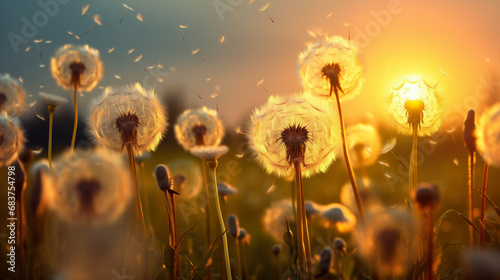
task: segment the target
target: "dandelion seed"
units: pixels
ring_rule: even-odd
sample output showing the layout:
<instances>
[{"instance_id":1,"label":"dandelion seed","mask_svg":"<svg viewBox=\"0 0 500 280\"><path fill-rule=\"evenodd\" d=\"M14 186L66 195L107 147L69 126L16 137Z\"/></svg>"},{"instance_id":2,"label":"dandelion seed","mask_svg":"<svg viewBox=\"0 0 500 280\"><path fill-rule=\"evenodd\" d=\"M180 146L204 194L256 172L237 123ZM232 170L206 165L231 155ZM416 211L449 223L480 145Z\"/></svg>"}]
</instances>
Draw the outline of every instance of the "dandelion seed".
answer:
<instances>
[{"instance_id":1,"label":"dandelion seed","mask_svg":"<svg viewBox=\"0 0 500 280\"><path fill-rule=\"evenodd\" d=\"M141 13L139 12L136 16L136 17L139 21L143 22L143 17Z\"/></svg>"},{"instance_id":2,"label":"dandelion seed","mask_svg":"<svg viewBox=\"0 0 500 280\"><path fill-rule=\"evenodd\" d=\"M386 162L382 161L378 161L379 164L384 166L388 168L391 166Z\"/></svg>"},{"instance_id":3,"label":"dandelion seed","mask_svg":"<svg viewBox=\"0 0 500 280\"><path fill-rule=\"evenodd\" d=\"M151 65L146 68L151 69L152 69L156 67L156 65Z\"/></svg>"},{"instance_id":4,"label":"dandelion seed","mask_svg":"<svg viewBox=\"0 0 500 280\"><path fill-rule=\"evenodd\" d=\"M24 83L24 81L23 77L20 76L18 79L21 83Z\"/></svg>"},{"instance_id":5,"label":"dandelion seed","mask_svg":"<svg viewBox=\"0 0 500 280\"><path fill-rule=\"evenodd\" d=\"M235 154L235 157L238 158L243 158L245 154L243 153L239 153L241 154Z\"/></svg>"},{"instance_id":6,"label":"dandelion seed","mask_svg":"<svg viewBox=\"0 0 500 280\"><path fill-rule=\"evenodd\" d=\"M128 50L128 54L130 54L134 52L135 50L135 48L130 49Z\"/></svg>"},{"instance_id":7,"label":"dandelion seed","mask_svg":"<svg viewBox=\"0 0 500 280\"><path fill-rule=\"evenodd\" d=\"M190 53L193 55L199 52L200 49L199 48L194 50Z\"/></svg>"},{"instance_id":8,"label":"dandelion seed","mask_svg":"<svg viewBox=\"0 0 500 280\"><path fill-rule=\"evenodd\" d=\"M433 140L429 140L429 142L428 140L429 144L433 145L437 145L437 142Z\"/></svg>"},{"instance_id":9,"label":"dandelion seed","mask_svg":"<svg viewBox=\"0 0 500 280\"><path fill-rule=\"evenodd\" d=\"M116 74L113 76L117 79L121 79L121 76L120 76Z\"/></svg>"},{"instance_id":10,"label":"dandelion seed","mask_svg":"<svg viewBox=\"0 0 500 280\"><path fill-rule=\"evenodd\" d=\"M158 63L157 66L162 69L164 68L162 64Z\"/></svg>"},{"instance_id":11,"label":"dandelion seed","mask_svg":"<svg viewBox=\"0 0 500 280\"><path fill-rule=\"evenodd\" d=\"M22 113L25 109L25 104L26 96L25 91L22 86L18 81L14 79L8 74L0 74L0 112L4 112L8 115L12 116L16 116ZM20 76L19 81L23 82L22 76L21 78Z\"/></svg>"},{"instance_id":12,"label":"dandelion seed","mask_svg":"<svg viewBox=\"0 0 500 280\"><path fill-rule=\"evenodd\" d=\"M28 46L25 50L25 52L28 52L31 48L31 46Z\"/></svg>"},{"instance_id":13,"label":"dandelion seed","mask_svg":"<svg viewBox=\"0 0 500 280\"><path fill-rule=\"evenodd\" d=\"M252 5L255 0L249 0L248 5Z\"/></svg>"},{"instance_id":14,"label":"dandelion seed","mask_svg":"<svg viewBox=\"0 0 500 280\"><path fill-rule=\"evenodd\" d=\"M45 66L45 64L40 64L39 66L40 68L44 68Z\"/></svg>"},{"instance_id":15,"label":"dandelion seed","mask_svg":"<svg viewBox=\"0 0 500 280\"><path fill-rule=\"evenodd\" d=\"M453 162L457 167L459 164L459 162L457 158L455 158L454 157Z\"/></svg>"},{"instance_id":16,"label":"dandelion seed","mask_svg":"<svg viewBox=\"0 0 500 280\"><path fill-rule=\"evenodd\" d=\"M277 186L273 184L273 185L270 186L266 192L266 194L269 194L275 191L277 187Z\"/></svg>"},{"instance_id":17,"label":"dandelion seed","mask_svg":"<svg viewBox=\"0 0 500 280\"><path fill-rule=\"evenodd\" d=\"M101 144L110 149L118 152L122 152L125 146L133 148L135 154L139 155L146 151L150 151L154 150L162 139L168 125L164 107L160 104L153 90L147 91L138 84L127 87L118 89L106 88L102 96L92 102L92 114L89 121L90 129L96 141Z\"/></svg>"},{"instance_id":18,"label":"dandelion seed","mask_svg":"<svg viewBox=\"0 0 500 280\"><path fill-rule=\"evenodd\" d=\"M218 96L218 92L216 92L212 94L208 97L211 99L212 99Z\"/></svg>"},{"instance_id":19,"label":"dandelion seed","mask_svg":"<svg viewBox=\"0 0 500 280\"><path fill-rule=\"evenodd\" d=\"M212 79L213 78L209 77L205 79L206 82L210 82Z\"/></svg>"},{"instance_id":20,"label":"dandelion seed","mask_svg":"<svg viewBox=\"0 0 500 280\"><path fill-rule=\"evenodd\" d=\"M48 40L44 42L47 44L51 44L53 42L49 40Z\"/></svg>"},{"instance_id":21,"label":"dandelion seed","mask_svg":"<svg viewBox=\"0 0 500 280\"><path fill-rule=\"evenodd\" d=\"M390 174L386 173L384 173L384 176L388 178L388 179L392 179L392 176Z\"/></svg>"},{"instance_id":22,"label":"dandelion seed","mask_svg":"<svg viewBox=\"0 0 500 280\"><path fill-rule=\"evenodd\" d=\"M38 48L38 50L40 58L42 57L40 48L40 44L38 44L44 41L44 39L37 39L32 41L37 44Z\"/></svg>"},{"instance_id":23,"label":"dandelion seed","mask_svg":"<svg viewBox=\"0 0 500 280\"><path fill-rule=\"evenodd\" d=\"M12 119L5 115L0 115L0 167L9 165L18 158L18 153L23 149L24 138L23 133L19 126L17 119Z\"/></svg>"},{"instance_id":24,"label":"dandelion seed","mask_svg":"<svg viewBox=\"0 0 500 280\"><path fill-rule=\"evenodd\" d=\"M77 40L80 40L80 37L78 35L74 35Z\"/></svg>"},{"instance_id":25,"label":"dandelion seed","mask_svg":"<svg viewBox=\"0 0 500 280\"><path fill-rule=\"evenodd\" d=\"M327 14L326 17L326 18L330 18L333 14L333 12L331 12Z\"/></svg>"},{"instance_id":26,"label":"dandelion seed","mask_svg":"<svg viewBox=\"0 0 500 280\"><path fill-rule=\"evenodd\" d=\"M394 137L390 139L390 140L385 143L384 144L381 150L381 154L384 154L392 150L393 150L397 143L397 139L398 138Z\"/></svg>"},{"instance_id":27,"label":"dandelion seed","mask_svg":"<svg viewBox=\"0 0 500 280\"><path fill-rule=\"evenodd\" d=\"M136 59L135 57L134 62L139 62L142 58L142 54L140 54Z\"/></svg>"},{"instance_id":28,"label":"dandelion seed","mask_svg":"<svg viewBox=\"0 0 500 280\"><path fill-rule=\"evenodd\" d=\"M89 8L89 4L87 4L83 6L81 10L81 15L83 16L86 12L87 14L87 12Z\"/></svg>"},{"instance_id":29,"label":"dandelion seed","mask_svg":"<svg viewBox=\"0 0 500 280\"><path fill-rule=\"evenodd\" d=\"M108 53L110 53L114 51L115 49L115 47L111 47L113 48L108 49Z\"/></svg>"},{"instance_id":30,"label":"dandelion seed","mask_svg":"<svg viewBox=\"0 0 500 280\"><path fill-rule=\"evenodd\" d=\"M70 31L68 31L66 32L70 35L74 35L74 33Z\"/></svg>"},{"instance_id":31,"label":"dandelion seed","mask_svg":"<svg viewBox=\"0 0 500 280\"><path fill-rule=\"evenodd\" d=\"M28 105L28 108L34 107L36 105L37 101L36 99L35 101L34 101Z\"/></svg>"},{"instance_id":32,"label":"dandelion seed","mask_svg":"<svg viewBox=\"0 0 500 280\"><path fill-rule=\"evenodd\" d=\"M186 110L179 116L174 129L176 138L179 143L185 150L189 150L197 146L216 146L220 144L224 135L224 127L217 115L216 111L203 107L196 110Z\"/></svg>"},{"instance_id":33,"label":"dandelion seed","mask_svg":"<svg viewBox=\"0 0 500 280\"><path fill-rule=\"evenodd\" d=\"M444 76L448 76L448 73L446 72L441 68L439 68L440 73Z\"/></svg>"},{"instance_id":34,"label":"dandelion seed","mask_svg":"<svg viewBox=\"0 0 500 280\"><path fill-rule=\"evenodd\" d=\"M262 6L260 10L259 8L259 12L263 12L264 11L270 6L270 2L267 3L263 6Z\"/></svg>"},{"instance_id":35,"label":"dandelion seed","mask_svg":"<svg viewBox=\"0 0 500 280\"><path fill-rule=\"evenodd\" d=\"M121 4L125 7L125 11L122 17L119 22L120 25L122 21L127 11L127 10L134 11L132 8L124 3Z\"/></svg>"}]
</instances>

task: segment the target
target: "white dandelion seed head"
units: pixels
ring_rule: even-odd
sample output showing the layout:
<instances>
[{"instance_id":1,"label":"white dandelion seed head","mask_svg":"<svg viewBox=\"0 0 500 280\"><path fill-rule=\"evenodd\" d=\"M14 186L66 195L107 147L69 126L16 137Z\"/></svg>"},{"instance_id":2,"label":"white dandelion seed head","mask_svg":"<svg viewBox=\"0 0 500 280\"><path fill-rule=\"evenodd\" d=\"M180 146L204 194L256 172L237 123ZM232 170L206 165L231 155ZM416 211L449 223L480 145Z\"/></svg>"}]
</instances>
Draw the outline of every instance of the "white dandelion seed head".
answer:
<instances>
[{"instance_id":1,"label":"white dandelion seed head","mask_svg":"<svg viewBox=\"0 0 500 280\"><path fill-rule=\"evenodd\" d=\"M80 73L79 78L77 82L78 90L84 91L88 92L95 88L102 78L104 70L103 68L103 64L100 58L99 51L86 45L77 46L69 44L63 46L56 51L55 55L51 60L51 72L58 85L66 89L73 89L75 81L75 71Z\"/></svg>"},{"instance_id":2,"label":"white dandelion seed head","mask_svg":"<svg viewBox=\"0 0 500 280\"><path fill-rule=\"evenodd\" d=\"M363 66L361 61L359 48L355 42L351 40L347 40L339 36L335 36L331 37L324 34L318 41L312 43L308 43L306 49L299 54L298 64L299 68L298 74L300 82L304 90L308 91L317 96L326 97L330 96L330 88L331 86L330 79L324 76L323 71L326 67L330 67L335 65L339 65L340 73L338 79L338 84L344 93L339 92L340 101L347 100L359 94L363 84Z\"/></svg>"},{"instance_id":3,"label":"white dandelion seed head","mask_svg":"<svg viewBox=\"0 0 500 280\"><path fill-rule=\"evenodd\" d=\"M139 155L143 152L155 150L166 131L168 125L166 113L164 107L158 99L153 90L146 90L137 83L127 87L116 89L108 87L101 96L93 100L91 107L91 115L89 121L90 132L93 136L96 142L112 150L119 152L123 151L125 145L132 145L135 153ZM131 117L136 121L135 126L133 143L125 143L122 139L122 134L117 126L124 116Z\"/></svg>"},{"instance_id":4,"label":"white dandelion seed head","mask_svg":"<svg viewBox=\"0 0 500 280\"><path fill-rule=\"evenodd\" d=\"M55 196L50 205L56 212L60 218L72 224L77 225L84 224L99 225L112 223L117 220L128 206L133 194L133 188L129 174L126 169L119 154L110 152L102 148L97 148L89 153L80 152L72 155L68 152L64 154L54 164L55 177L57 181L54 192Z\"/></svg>"},{"instance_id":5,"label":"white dandelion seed head","mask_svg":"<svg viewBox=\"0 0 500 280\"><path fill-rule=\"evenodd\" d=\"M216 146L220 144L224 134L224 127L217 114L217 111L204 107L194 110L185 110L178 118L175 127L175 136L180 145L187 151L196 146Z\"/></svg>"},{"instance_id":6,"label":"white dandelion seed head","mask_svg":"<svg viewBox=\"0 0 500 280\"><path fill-rule=\"evenodd\" d=\"M10 165L13 161L17 159L18 153L22 150L24 141L24 137L23 132L19 126L17 119L11 119L6 115L0 116L0 167Z\"/></svg>"},{"instance_id":7,"label":"white dandelion seed head","mask_svg":"<svg viewBox=\"0 0 500 280\"><path fill-rule=\"evenodd\" d=\"M383 208L381 204L377 189L379 189L375 182L367 178L362 178L358 177L356 180L357 185L359 194L364 205L365 210L368 215L379 211ZM340 199L341 203L354 212L358 211L356 200L353 191L352 186L350 180L342 186L340 194Z\"/></svg>"},{"instance_id":8,"label":"white dandelion seed head","mask_svg":"<svg viewBox=\"0 0 500 280\"><path fill-rule=\"evenodd\" d=\"M283 133L291 128L299 128L303 138L308 139L304 142L305 148L303 152L302 174L307 177L326 171L330 164L335 160L341 146L339 123L337 114L331 111L331 106L308 93L287 97L271 96L266 104L253 112L248 135L249 144L257 160L268 173L287 178L294 174L293 167L289 160L291 155L287 155L287 148L283 141Z\"/></svg>"},{"instance_id":9,"label":"white dandelion seed head","mask_svg":"<svg viewBox=\"0 0 500 280\"><path fill-rule=\"evenodd\" d=\"M496 166L500 166L500 102L484 112L479 121L476 132L478 149L483 155L485 159L488 163Z\"/></svg>"},{"instance_id":10,"label":"white dandelion seed head","mask_svg":"<svg viewBox=\"0 0 500 280\"><path fill-rule=\"evenodd\" d=\"M343 205L336 203L332 203L324 206L321 216L324 226L328 228L333 227L339 232L342 233L350 232L354 228L356 224L356 220L357 220L355 216L348 208Z\"/></svg>"},{"instance_id":11,"label":"white dandelion seed head","mask_svg":"<svg viewBox=\"0 0 500 280\"><path fill-rule=\"evenodd\" d=\"M381 152L382 146L379 134L374 126L366 124L355 124L357 125L349 126L346 130L346 140L348 149L351 156L351 163L354 168L366 166L370 166L376 162Z\"/></svg>"},{"instance_id":12,"label":"white dandelion seed head","mask_svg":"<svg viewBox=\"0 0 500 280\"><path fill-rule=\"evenodd\" d=\"M227 153L230 149L226 146L222 145L220 146L197 146L193 147L190 151L193 155L199 158L204 159L209 161L216 160L220 157Z\"/></svg>"},{"instance_id":13,"label":"white dandelion seed head","mask_svg":"<svg viewBox=\"0 0 500 280\"><path fill-rule=\"evenodd\" d=\"M188 200L194 197L199 194L202 189L203 185L203 180L202 173L201 169L199 165L199 161L195 161L190 159L181 159L170 162L168 166L171 175L174 179L174 190L178 191L181 195L180 198L183 199ZM178 183L179 179L183 180L182 186Z\"/></svg>"},{"instance_id":14,"label":"white dandelion seed head","mask_svg":"<svg viewBox=\"0 0 500 280\"><path fill-rule=\"evenodd\" d=\"M272 236L276 241L281 242L283 239L283 235L286 230L286 222L285 217L290 223L294 221L294 216L293 212L292 203L288 198L283 200L277 201L272 203L270 208L266 209L263 219L264 230ZM292 225L289 226L292 227Z\"/></svg>"},{"instance_id":15,"label":"white dandelion seed head","mask_svg":"<svg viewBox=\"0 0 500 280\"><path fill-rule=\"evenodd\" d=\"M0 112L4 112L11 116L15 116L19 114L25 110L25 91L22 86L17 80L12 78L8 73L4 74L0 74Z\"/></svg>"},{"instance_id":16,"label":"white dandelion seed head","mask_svg":"<svg viewBox=\"0 0 500 280\"><path fill-rule=\"evenodd\" d=\"M64 97L53 94L43 92L39 92L39 96L48 106L57 107L61 106L67 103L68 101L68 99Z\"/></svg>"}]
</instances>

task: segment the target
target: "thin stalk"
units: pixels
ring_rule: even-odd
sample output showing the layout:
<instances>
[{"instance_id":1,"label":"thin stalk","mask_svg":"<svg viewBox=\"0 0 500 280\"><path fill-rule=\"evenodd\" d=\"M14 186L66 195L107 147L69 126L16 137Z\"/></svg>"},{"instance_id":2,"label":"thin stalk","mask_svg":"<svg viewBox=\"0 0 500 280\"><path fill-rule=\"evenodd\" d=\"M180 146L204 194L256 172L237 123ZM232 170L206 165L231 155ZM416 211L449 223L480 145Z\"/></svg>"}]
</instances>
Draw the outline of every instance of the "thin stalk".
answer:
<instances>
[{"instance_id":1,"label":"thin stalk","mask_svg":"<svg viewBox=\"0 0 500 280\"><path fill-rule=\"evenodd\" d=\"M484 222L485 216L485 208L486 196L485 198L487 188L487 184L488 168L489 166L487 162L485 161L484 167L484 171L482 189L481 205L480 224L480 247L484 246L485 226Z\"/></svg>"},{"instance_id":2,"label":"thin stalk","mask_svg":"<svg viewBox=\"0 0 500 280\"><path fill-rule=\"evenodd\" d=\"M361 199L359 194L355 177L350 161L348 153L346 140L345 133L345 127L343 117L342 110L339 97L338 90L334 90L336 98L338 111L339 115L342 142L343 146L343 152L346 165L352 187L355 197L358 210L361 220L362 225L364 226L365 220L363 208Z\"/></svg>"},{"instance_id":3,"label":"thin stalk","mask_svg":"<svg viewBox=\"0 0 500 280\"><path fill-rule=\"evenodd\" d=\"M242 262L241 260L240 243L237 236L237 238L235 238L236 247L237 255L238 271L238 275L240 278L241 280L243 277Z\"/></svg>"},{"instance_id":4,"label":"thin stalk","mask_svg":"<svg viewBox=\"0 0 500 280\"><path fill-rule=\"evenodd\" d=\"M205 203L206 225L206 249L210 248L211 244L210 235L210 219L209 210L210 206L209 195L208 180L206 166L206 161L203 159L201 159L202 170L203 172L203 177L205 188ZM208 265L207 266L207 279L210 280L212 279L211 268L211 264L210 264Z\"/></svg>"},{"instance_id":5,"label":"thin stalk","mask_svg":"<svg viewBox=\"0 0 500 280\"><path fill-rule=\"evenodd\" d=\"M278 255L276 255L277 262L278 268L278 275L277 279L282 279L282 272L281 261L279 253Z\"/></svg>"},{"instance_id":6,"label":"thin stalk","mask_svg":"<svg viewBox=\"0 0 500 280\"><path fill-rule=\"evenodd\" d=\"M300 199L301 196L300 193L301 169L300 163L296 161L294 162L295 178L295 196L297 211L296 217L297 235L297 246L300 278L302 278L302 274L308 275L306 266L304 268L306 260L303 232L302 217L302 208L303 206Z\"/></svg>"},{"instance_id":7,"label":"thin stalk","mask_svg":"<svg viewBox=\"0 0 500 280\"><path fill-rule=\"evenodd\" d=\"M51 106L48 106L49 114L50 112L49 123L49 134L48 153L48 157L49 165L51 173L53 172L52 163L52 146L53 122L53 115L55 111L55 107Z\"/></svg>"},{"instance_id":8,"label":"thin stalk","mask_svg":"<svg viewBox=\"0 0 500 280\"><path fill-rule=\"evenodd\" d=\"M299 183L300 191L300 200L302 213L301 214L301 218L303 222L302 224L303 226L303 235L305 248L306 260L308 275L309 279L313 279L312 257L311 254L310 241L308 223L305 208L305 203L303 187L303 182L301 172L300 173L300 179Z\"/></svg>"},{"instance_id":9,"label":"thin stalk","mask_svg":"<svg viewBox=\"0 0 500 280\"><path fill-rule=\"evenodd\" d=\"M136 166L133 147L131 145L127 145L128 161L129 159L130 170L135 188L136 190L136 212L138 212L138 215L136 225L136 238L139 238L139 236L137 228L137 224L138 222L142 230L142 234L141 239L143 239L146 235L145 225L144 221L144 217L138 184L137 174L136 170Z\"/></svg>"},{"instance_id":10,"label":"thin stalk","mask_svg":"<svg viewBox=\"0 0 500 280\"><path fill-rule=\"evenodd\" d=\"M177 238L177 232L176 213L176 209L175 204L174 193L170 192L170 196L172 212L173 230L174 237L173 235L174 243L174 245L177 246L178 239ZM180 277L180 261L178 255L178 250L175 250L175 258L176 273L176 277Z\"/></svg>"},{"instance_id":11,"label":"thin stalk","mask_svg":"<svg viewBox=\"0 0 500 280\"><path fill-rule=\"evenodd\" d=\"M426 217L427 219L427 224L428 244L428 273L427 278L428 280L432 280L434 275L433 270L433 216L430 212Z\"/></svg>"},{"instance_id":12,"label":"thin stalk","mask_svg":"<svg viewBox=\"0 0 500 280\"><path fill-rule=\"evenodd\" d=\"M469 154L469 163L468 167L469 179L469 219L472 223L474 221L474 217L473 196L474 188L475 168L476 154L477 153L473 152ZM470 241L471 246L474 246L475 236L475 232L473 227L469 227L469 231Z\"/></svg>"},{"instance_id":13,"label":"thin stalk","mask_svg":"<svg viewBox=\"0 0 500 280\"><path fill-rule=\"evenodd\" d=\"M73 154L74 150L75 143L76 139L76 135L78 123L78 115L77 96L77 85L79 85L75 82L72 84L74 85L73 90L74 88L73 94L74 92L74 106L75 110L74 125L72 137L70 153Z\"/></svg>"},{"instance_id":14,"label":"thin stalk","mask_svg":"<svg viewBox=\"0 0 500 280\"><path fill-rule=\"evenodd\" d=\"M149 204L149 198L147 189L145 181L145 166L144 162L142 162L138 165L140 166L141 178L141 184L143 189L144 199L144 203L145 207L144 211L145 219L145 223L147 226L145 225L146 229L148 230L152 230L152 225L150 213Z\"/></svg>"},{"instance_id":15,"label":"thin stalk","mask_svg":"<svg viewBox=\"0 0 500 280\"><path fill-rule=\"evenodd\" d=\"M221 279L224 280L226 279L226 275L223 273L221 272L225 271L225 262L223 261L224 257L224 249L221 247L219 247L219 256L220 260L219 265L219 270L221 273ZM221 203L221 207L222 215L225 216L225 197L221 197L221 195L219 198Z\"/></svg>"},{"instance_id":16,"label":"thin stalk","mask_svg":"<svg viewBox=\"0 0 500 280\"><path fill-rule=\"evenodd\" d=\"M165 198L167 209L168 220L169 228L169 243L172 249L174 249L176 246L175 228L173 216L173 209L172 205L170 197L169 199L168 190L163 193L165 194ZM174 250L172 250L172 259L174 262L169 272L170 275L174 280L177 276L176 255Z\"/></svg>"},{"instance_id":17,"label":"thin stalk","mask_svg":"<svg viewBox=\"0 0 500 280\"><path fill-rule=\"evenodd\" d=\"M413 139L412 144L412 148L409 178L409 196L411 197L412 193L415 189L418 181L417 178L417 154L418 132L418 126L416 125L412 125L412 135Z\"/></svg>"},{"instance_id":18,"label":"thin stalk","mask_svg":"<svg viewBox=\"0 0 500 280\"><path fill-rule=\"evenodd\" d=\"M242 263L243 267L243 280L245 280L249 279L248 264L246 255L245 250L245 245L244 242L241 246Z\"/></svg>"},{"instance_id":19,"label":"thin stalk","mask_svg":"<svg viewBox=\"0 0 500 280\"><path fill-rule=\"evenodd\" d=\"M210 162L210 167L212 171L213 179L214 194L215 200L215 204L218 216L220 226L221 230L221 233L223 233L223 241L224 253L226 269L227 278L228 280L232 280L232 278L230 266L230 261L228 248L227 235L225 226L224 221L221 210L219 200L217 185L216 169L219 161L215 160L214 160Z\"/></svg>"}]
</instances>

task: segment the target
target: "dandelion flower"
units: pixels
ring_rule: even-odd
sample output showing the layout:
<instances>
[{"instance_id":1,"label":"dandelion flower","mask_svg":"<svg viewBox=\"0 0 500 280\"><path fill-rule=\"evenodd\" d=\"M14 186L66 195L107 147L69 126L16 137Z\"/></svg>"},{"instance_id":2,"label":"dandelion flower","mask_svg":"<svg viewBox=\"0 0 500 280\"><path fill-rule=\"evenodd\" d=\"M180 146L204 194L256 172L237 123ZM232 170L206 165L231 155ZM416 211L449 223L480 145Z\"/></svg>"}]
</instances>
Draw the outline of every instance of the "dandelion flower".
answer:
<instances>
[{"instance_id":1,"label":"dandelion flower","mask_svg":"<svg viewBox=\"0 0 500 280\"><path fill-rule=\"evenodd\" d=\"M52 206L60 216L63 219L73 224L91 224L96 225L115 222L124 211L128 205L131 198L133 190L130 178L118 154L110 153L103 149L95 149L89 154L79 157L73 156L69 153L65 153L62 157L55 165L55 173L58 180L55 193L57 194L56 198L52 201Z\"/></svg>"},{"instance_id":2,"label":"dandelion flower","mask_svg":"<svg viewBox=\"0 0 500 280\"><path fill-rule=\"evenodd\" d=\"M220 144L224 134L224 127L217 115L217 111L203 107L196 110L185 110L178 118L177 123L175 126L175 135L179 143L185 150L189 150L196 146L216 146Z\"/></svg>"},{"instance_id":3,"label":"dandelion flower","mask_svg":"<svg viewBox=\"0 0 500 280\"><path fill-rule=\"evenodd\" d=\"M440 100L436 91L436 87L429 84L421 79L411 80L406 79L397 87L394 90L390 96L390 110L398 125L398 129L401 133L408 134L412 134L414 127L418 129L418 135L423 136L430 135L436 132L440 127L442 121L441 119Z\"/></svg>"},{"instance_id":4,"label":"dandelion flower","mask_svg":"<svg viewBox=\"0 0 500 280\"><path fill-rule=\"evenodd\" d=\"M362 124L358 124L348 127L346 130L346 137L347 145L349 150L349 154L355 155L351 157L351 162L354 168L361 167L370 166L376 162L381 152L381 142L380 137L376 129L372 125Z\"/></svg>"},{"instance_id":5,"label":"dandelion flower","mask_svg":"<svg viewBox=\"0 0 500 280\"><path fill-rule=\"evenodd\" d=\"M0 112L5 112L11 116L15 116L23 111L25 106L25 92L18 80L14 79L8 74L0 75Z\"/></svg>"},{"instance_id":6,"label":"dandelion flower","mask_svg":"<svg viewBox=\"0 0 500 280\"><path fill-rule=\"evenodd\" d=\"M354 41L347 40L339 36L330 37L325 36L318 41L313 43L309 43L304 51L299 54L299 76L303 89L310 92L315 95L327 97L332 95L332 90L338 92L341 101L349 99L357 95L361 90L363 82L363 68L360 57L359 49Z\"/></svg>"},{"instance_id":7,"label":"dandelion flower","mask_svg":"<svg viewBox=\"0 0 500 280\"><path fill-rule=\"evenodd\" d=\"M356 218L352 212L346 207L337 203L333 203L325 206L321 216L323 219L323 223L326 228L334 227L338 232L343 233L350 232L356 224Z\"/></svg>"},{"instance_id":8,"label":"dandelion flower","mask_svg":"<svg viewBox=\"0 0 500 280\"><path fill-rule=\"evenodd\" d=\"M496 104L496 105L487 110L481 117L478 124L476 133L478 149L482 154L485 159L488 163L493 165L500 166L500 104Z\"/></svg>"},{"instance_id":9,"label":"dandelion flower","mask_svg":"<svg viewBox=\"0 0 500 280\"><path fill-rule=\"evenodd\" d=\"M66 89L72 89L76 86L79 90L88 92L95 88L95 87L102 78L103 74L103 66L99 56L99 51L90 47L87 45L78 46L67 44L58 49L55 55L51 60L51 70L53 78L56 80L57 84Z\"/></svg>"},{"instance_id":10,"label":"dandelion flower","mask_svg":"<svg viewBox=\"0 0 500 280\"><path fill-rule=\"evenodd\" d=\"M145 151L150 151L155 150L167 128L168 123L164 108L156 96L153 90L147 91L137 83L134 85L118 89L106 88L102 96L94 100L92 106L93 108L89 123L90 130L97 142L110 149L118 152L122 152L124 147L130 146L134 151L138 155Z\"/></svg>"},{"instance_id":11,"label":"dandelion flower","mask_svg":"<svg viewBox=\"0 0 500 280\"><path fill-rule=\"evenodd\" d=\"M227 146L222 145L220 146L196 146L189 151L196 157L209 161L213 161L216 160L220 157L225 154L230 150Z\"/></svg>"},{"instance_id":12,"label":"dandelion flower","mask_svg":"<svg viewBox=\"0 0 500 280\"><path fill-rule=\"evenodd\" d=\"M11 119L5 115L0 117L0 167L10 165L13 161L17 159L18 153L22 150L23 146L24 138L22 130L20 128L16 119Z\"/></svg>"},{"instance_id":13,"label":"dandelion flower","mask_svg":"<svg viewBox=\"0 0 500 280\"><path fill-rule=\"evenodd\" d=\"M258 161L267 172L282 177L289 177L294 174L293 161L300 161L303 175L307 177L320 172L325 172L335 158L340 141L338 130L338 122L334 121L330 107L309 94L302 94L286 98L277 96L271 96L266 105L254 111L251 120L251 126L249 136L249 143Z\"/></svg>"},{"instance_id":14,"label":"dandelion flower","mask_svg":"<svg viewBox=\"0 0 500 280\"><path fill-rule=\"evenodd\" d=\"M272 203L270 208L266 209L263 219L264 230L268 233L277 241L282 241L283 235L287 230L285 218L292 223L294 220L294 216L293 211L292 204L291 200L285 200L287 199L278 201Z\"/></svg>"}]
</instances>

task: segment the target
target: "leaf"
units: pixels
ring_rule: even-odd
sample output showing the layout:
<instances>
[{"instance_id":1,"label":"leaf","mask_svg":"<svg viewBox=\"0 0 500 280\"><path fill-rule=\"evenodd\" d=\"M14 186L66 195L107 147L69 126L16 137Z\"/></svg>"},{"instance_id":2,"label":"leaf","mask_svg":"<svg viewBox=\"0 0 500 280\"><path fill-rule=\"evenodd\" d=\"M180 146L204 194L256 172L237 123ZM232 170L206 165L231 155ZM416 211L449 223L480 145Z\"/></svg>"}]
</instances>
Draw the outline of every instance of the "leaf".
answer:
<instances>
[{"instance_id":1,"label":"leaf","mask_svg":"<svg viewBox=\"0 0 500 280\"><path fill-rule=\"evenodd\" d=\"M190 229L186 230L183 234L179 239L176 244L175 247L176 250L179 250L179 247L184 238L186 237L188 233L196 228L197 224L197 222L195 222L195 223Z\"/></svg>"},{"instance_id":2,"label":"leaf","mask_svg":"<svg viewBox=\"0 0 500 280\"><path fill-rule=\"evenodd\" d=\"M225 233L226 235L227 230L220 235L219 235L209 249L201 259L200 259L192 272L190 279L194 279L193 278L197 270L201 268L206 266L206 263L208 263L212 257L221 241L221 240Z\"/></svg>"},{"instance_id":3,"label":"leaf","mask_svg":"<svg viewBox=\"0 0 500 280\"><path fill-rule=\"evenodd\" d=\"M285 217L286 222L287 226L287 230L283 235L283 239L287 245L288 247L289 267L290 279L294 279L298 277L299 273L297 265L298 253L296 249L296 243L292 232L290 229L289 222L287 218Z\"/></svg>"},{"instance_id":4,"label":"leaf","mask_svg":"<svg viewBox=\"0 0 500 280\"><path fill-rule=\"evenodd\" d=\"M449 214L454 213L458 214L461 217L472 227L480 234L480 230L475 226L473 222L468 219L467 217L458 211L454 209L449 209L440 216L435 225L433 231L436 237L436 243L439 244L439 232L442 221L446 218ZM488 234L490 233L485 232L485 237L487 241L492 240L490 235Z\"/></svg>"},{"instance_id":5,"label":"leaf","mask_svg":"<svg viewBox=\"0 0 500 280\"><path fill-rule=\"evenodd\" d=\"M170 244L168 243L164 246L163 255L163 264L167 271L168 271L169 275L173 275L174 265L175 265L174 256L174 250Z\"/></svg>"},{"instance_id":6,"label":"leaf","mask_svg":"<svg viewBox=\"0 0 500 280\"><path fill-rule=\"evenodd\" d=\"M417 280L419 277L423 272L423 270L427 268L427 264L428 256L425 256L417 263L413 272L412 280ZM440 247L434 251L434 259L440 255L448 248L452 246L458 245L459 246L463 249L463 245L459 242L455 242L453 243L447 243ZM457 210L451 209L452 210L456 211ZM450 211L449 209L447 212Z\"/></svg>"},{"instance_id":7,"label":"leaf","mask_svg":"<svg viewBox=\"0 0 500 280\"><path fill-rule=\"evenodd\" d=\"M475 190L485 196L485 197L493 208L494 208L497 213L497 215L499 215L500 217L500 208L493 202L489 196L480 190L475 188L473 189Z\"/></svg>"}]
</instances>

